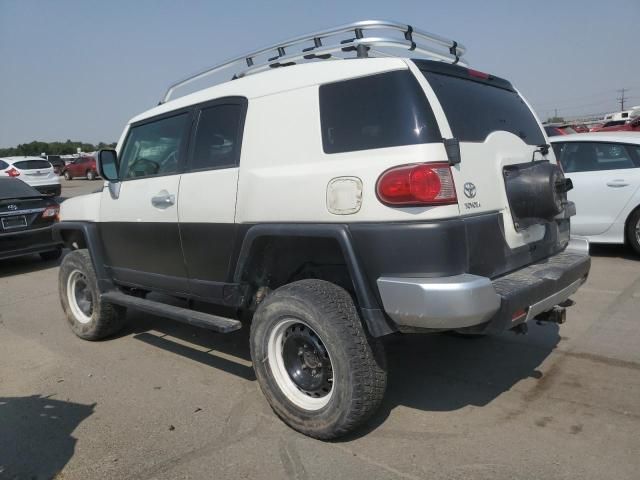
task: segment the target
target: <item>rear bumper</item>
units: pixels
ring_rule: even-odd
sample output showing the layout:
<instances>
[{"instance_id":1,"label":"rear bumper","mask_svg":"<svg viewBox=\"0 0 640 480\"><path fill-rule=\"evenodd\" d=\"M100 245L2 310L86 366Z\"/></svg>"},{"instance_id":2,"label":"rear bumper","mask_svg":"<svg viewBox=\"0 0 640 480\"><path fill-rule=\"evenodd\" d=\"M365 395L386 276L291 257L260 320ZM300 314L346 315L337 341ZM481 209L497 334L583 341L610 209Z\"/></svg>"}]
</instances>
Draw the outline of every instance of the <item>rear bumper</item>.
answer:
<instances>
[{"instance_id":1,"label":"rear bumper","mask_svg":"<svg viewBox=\"0 0 640 480\"><path fill-rule=\"evenodd\" d=\"M60 196L61 192L61 184L57 183L59 184L46 185L36 186L32 187L34 188L41 193L45 195L58 196Z\"/></svg>"},{"instance_id":2,"label":"rear bumper","mask_svg":"<svg viewBox=\"0 0 640 480\"><path fill-rule=\"evenodd\" d=\"M62 243L54 239L52 227L45 227L36 229L22 231L9 234L5 233L0 235L0 260L38 253L52 251L63 247Z\"/></svg>"},{"instance_id":3,"label":"rear bumper","mask_svg":"<svg viewBox=\"0 0 640 480\"><path fill-rule=\"evenodd\" d=\"M409 331L413 329L447 330L475 327L475 331L496 332L512 328L517 324L531 319L568 299L586 280L590 267L590 257L583 252L568 248L562 252L495 279L469 274L464 274L447 277L427 278L380 277L377 282L385 312L397 325L400 330Z\"/></svg>"}]
</instances>

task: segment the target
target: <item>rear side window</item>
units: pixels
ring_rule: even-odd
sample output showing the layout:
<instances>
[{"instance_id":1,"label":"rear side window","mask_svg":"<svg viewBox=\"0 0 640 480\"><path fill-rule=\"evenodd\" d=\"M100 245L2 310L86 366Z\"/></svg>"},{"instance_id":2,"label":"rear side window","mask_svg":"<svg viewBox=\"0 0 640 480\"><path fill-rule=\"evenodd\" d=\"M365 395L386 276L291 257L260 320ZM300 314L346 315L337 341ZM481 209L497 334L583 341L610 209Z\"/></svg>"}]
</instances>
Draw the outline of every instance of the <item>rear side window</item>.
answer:
<instances>
[{"instance_id":1,"label":"rear side window","mask_svg":"<svg viewBox=\"0 0 640 480\"><path fill-rule=\"evenodd\" d=\"M519 137L526 143L530 145L540 145L546 143L543 135L532 113L517 92L509 89L467 79L423 70L425 76L438 97L452 130L453 135L461 141L468 142L484 142L488 135L496 131L507 131Z\"/></svg>"},{"instance_id":2,"label":"rear side window","mask_svg":"<svg viewBox=\"0 0 640 480\"><path fill-rule=\"evenodd\" d=\"M319 90L323 151L328 154L435 142L441 142L441 136L432 110L419 84L409 71L396 71L382 74L322 85Z\"/></svg>"},{"instance_id":3,"label":"rear side window","mask_svg":"<svg viewBox=\"0 0 640 480\"><path fill-rule=\"evenodd\" d=\"M635 168L636 166L632 158L630 150L625 145L616 143L594 142L565 142L563 143L554 143L553 147L557 158L561 165L565 173L585 172L611 170Z\"/></svg>"},{"instance_id":4,"label":"rear side window","mask_svg":"<svg viewBox=\"0 0 640 480\"><path fill-rule=\"evenodd\" d=\"M9 167L9 166L10 165L5 162L1 160L0 161L0 170L1 170L5 169Z\"/></svg>"},{"instance_id":5,"label":"rear side window","mask_svg":"<svg viewBox=\"0 0 640 480\"><path fill-rule=\"evenodd\" d=\"M225 104L206 108L201 111L196 133L194 149L190 164L190 170L213 169L237 166L240 152L239 135L242 112L242 106L237 104Z\"/></svg>"},{"instance_id":6,"label":"rear side window","mask_svg":"<svg viewBox=\"0 0 640 480\"><path fill-rule=\"evenodd\" d=\"M14 163L15 167L21 170L29 170L42 169L46 169L51 167L51 165L48 161L44 160L26 160L20 161Z\"/></svg>"}]
</instances>

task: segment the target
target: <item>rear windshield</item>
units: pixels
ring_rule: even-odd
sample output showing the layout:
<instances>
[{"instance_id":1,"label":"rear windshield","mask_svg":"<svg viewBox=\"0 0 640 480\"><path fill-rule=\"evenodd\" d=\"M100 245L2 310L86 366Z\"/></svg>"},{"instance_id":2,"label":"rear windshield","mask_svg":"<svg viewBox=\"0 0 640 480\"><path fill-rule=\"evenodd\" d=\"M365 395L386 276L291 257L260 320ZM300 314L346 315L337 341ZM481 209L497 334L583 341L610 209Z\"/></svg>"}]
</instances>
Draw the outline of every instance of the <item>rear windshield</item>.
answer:
<instances>
[{"instance_id":1,"label":"rear windshield","mask_svg":"<svg viewBox=\"0 0 640 480\"><path fill-rule=\"evenodd\" d=\"M422 72L438 97L452 130L453 135L461 141L468 142L484 142L488 135L496 131L506 131L516 135L529 145L540 145L546 143L543 135L533 115L518 93L512 90L494 86L464 78L423 70Z\"/></svg>"},{"instance_id":2,"label":"rear windshield","mask_svg":"<svg viewBox=\"0 0 640 480\"><path fill-rule=\"evenodd\" d=\"M14 163L15 167L21 170L47 169L51 167L51 165L48 161L44 160L26 160L20 161Z\"/></svg>"},{"instance_id":3,"label":"rear windshield","mask_svg":"<svg viewBox=\"0 0 640 480\"><path fill-rule=\"evenodd\" d=\"M42 195L37 191L19 179L15 178L10 178L0 178L0 200L13 199L18 198L39 197Z\"/></svg>"},{"instance_id":4,"label":"rear windshield","mask_svg":"<svg viewBox=\"0 0 640 480\"><path fill-rule=\"evenodd\" d=\"M327 154L435 142L441 142L441 136L431 108L418 82L407 70L402 70L323 85L319 89L323 149Z\"/></svg>"}]
</instances>

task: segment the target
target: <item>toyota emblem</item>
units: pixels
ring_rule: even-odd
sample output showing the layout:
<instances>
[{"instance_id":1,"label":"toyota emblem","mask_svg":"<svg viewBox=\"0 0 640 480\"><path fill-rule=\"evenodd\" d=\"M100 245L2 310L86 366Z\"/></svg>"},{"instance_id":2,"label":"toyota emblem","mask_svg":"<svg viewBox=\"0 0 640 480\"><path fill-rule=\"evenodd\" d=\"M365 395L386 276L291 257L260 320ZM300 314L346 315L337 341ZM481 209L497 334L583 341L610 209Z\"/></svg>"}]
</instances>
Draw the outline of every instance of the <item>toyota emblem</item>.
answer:
<instances>
[{"instance_id":1,"label":"toyota emblem","mask_svg":"<svg viewBox=\"0 0 640 480\"><path fill-rule=\"evenodd\" d=\"M476 196L476 192L477 190L475 184L471 183L472 182L468 182L464 184L464 193L467 198L473 198Z\"/></svg>"},{"instance_id":2,"label":"toyota emblem","mask_svg":"<svg viewBox=\"0 0 640 480\"><path fill-rule=\"evenodd\" d=\"M13 204L9 204L11 205L8 205L7 209L9 210L13 210L14 211L18 210L18 209L17 205Z\"/></svg>"}]
</instances>

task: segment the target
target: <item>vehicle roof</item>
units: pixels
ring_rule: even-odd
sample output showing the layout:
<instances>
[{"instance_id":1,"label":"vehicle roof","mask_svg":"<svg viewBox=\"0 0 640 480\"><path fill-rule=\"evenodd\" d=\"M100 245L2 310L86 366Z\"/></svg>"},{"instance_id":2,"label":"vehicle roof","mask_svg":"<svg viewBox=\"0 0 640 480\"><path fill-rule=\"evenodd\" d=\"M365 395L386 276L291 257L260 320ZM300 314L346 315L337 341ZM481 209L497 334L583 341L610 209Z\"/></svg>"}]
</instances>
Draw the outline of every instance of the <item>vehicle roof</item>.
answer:
<instances>
[{"instance_id":1,"label":"vehicle roof","mask_svg":"<svg viewBox=\"0 0 640 480\"><path fill-rule=\"evenodd\" d=\"M551 137L549 140L553 143L571 141L601 141L612 142L635 143L640 144L640 132L622 131L611 131L609 132L598 132L580 133Z\"/></svg>"},{"instance_id":2,"label":"vehicle roof","mask_svg":"<svg viewBox=\"0 0 640 480\"><path fill-rule=\"evenodd\" d=\"M134 123L158 115L218 98L232 96L242 96L250 99L286 91L388 71L404 69L408 69L407 58L386 58L348 59L332 61L320 61L273 69L216 85L175 99L159 105L132 118L128 123Z\"/></svg>"},{"instance_id":3,"label":"vehicle roof","mask_svg":"<svg viewBox=\"0 0 640 480\"><path fill-rule=\"evenodd\" d=\"M6 162L11 164L19 161L30 160L42 160L47 161L47 160L40 157L34 156L11 156L9 157L0 157L0 160L2 160Z\"/></svg>"}]
</instances>

